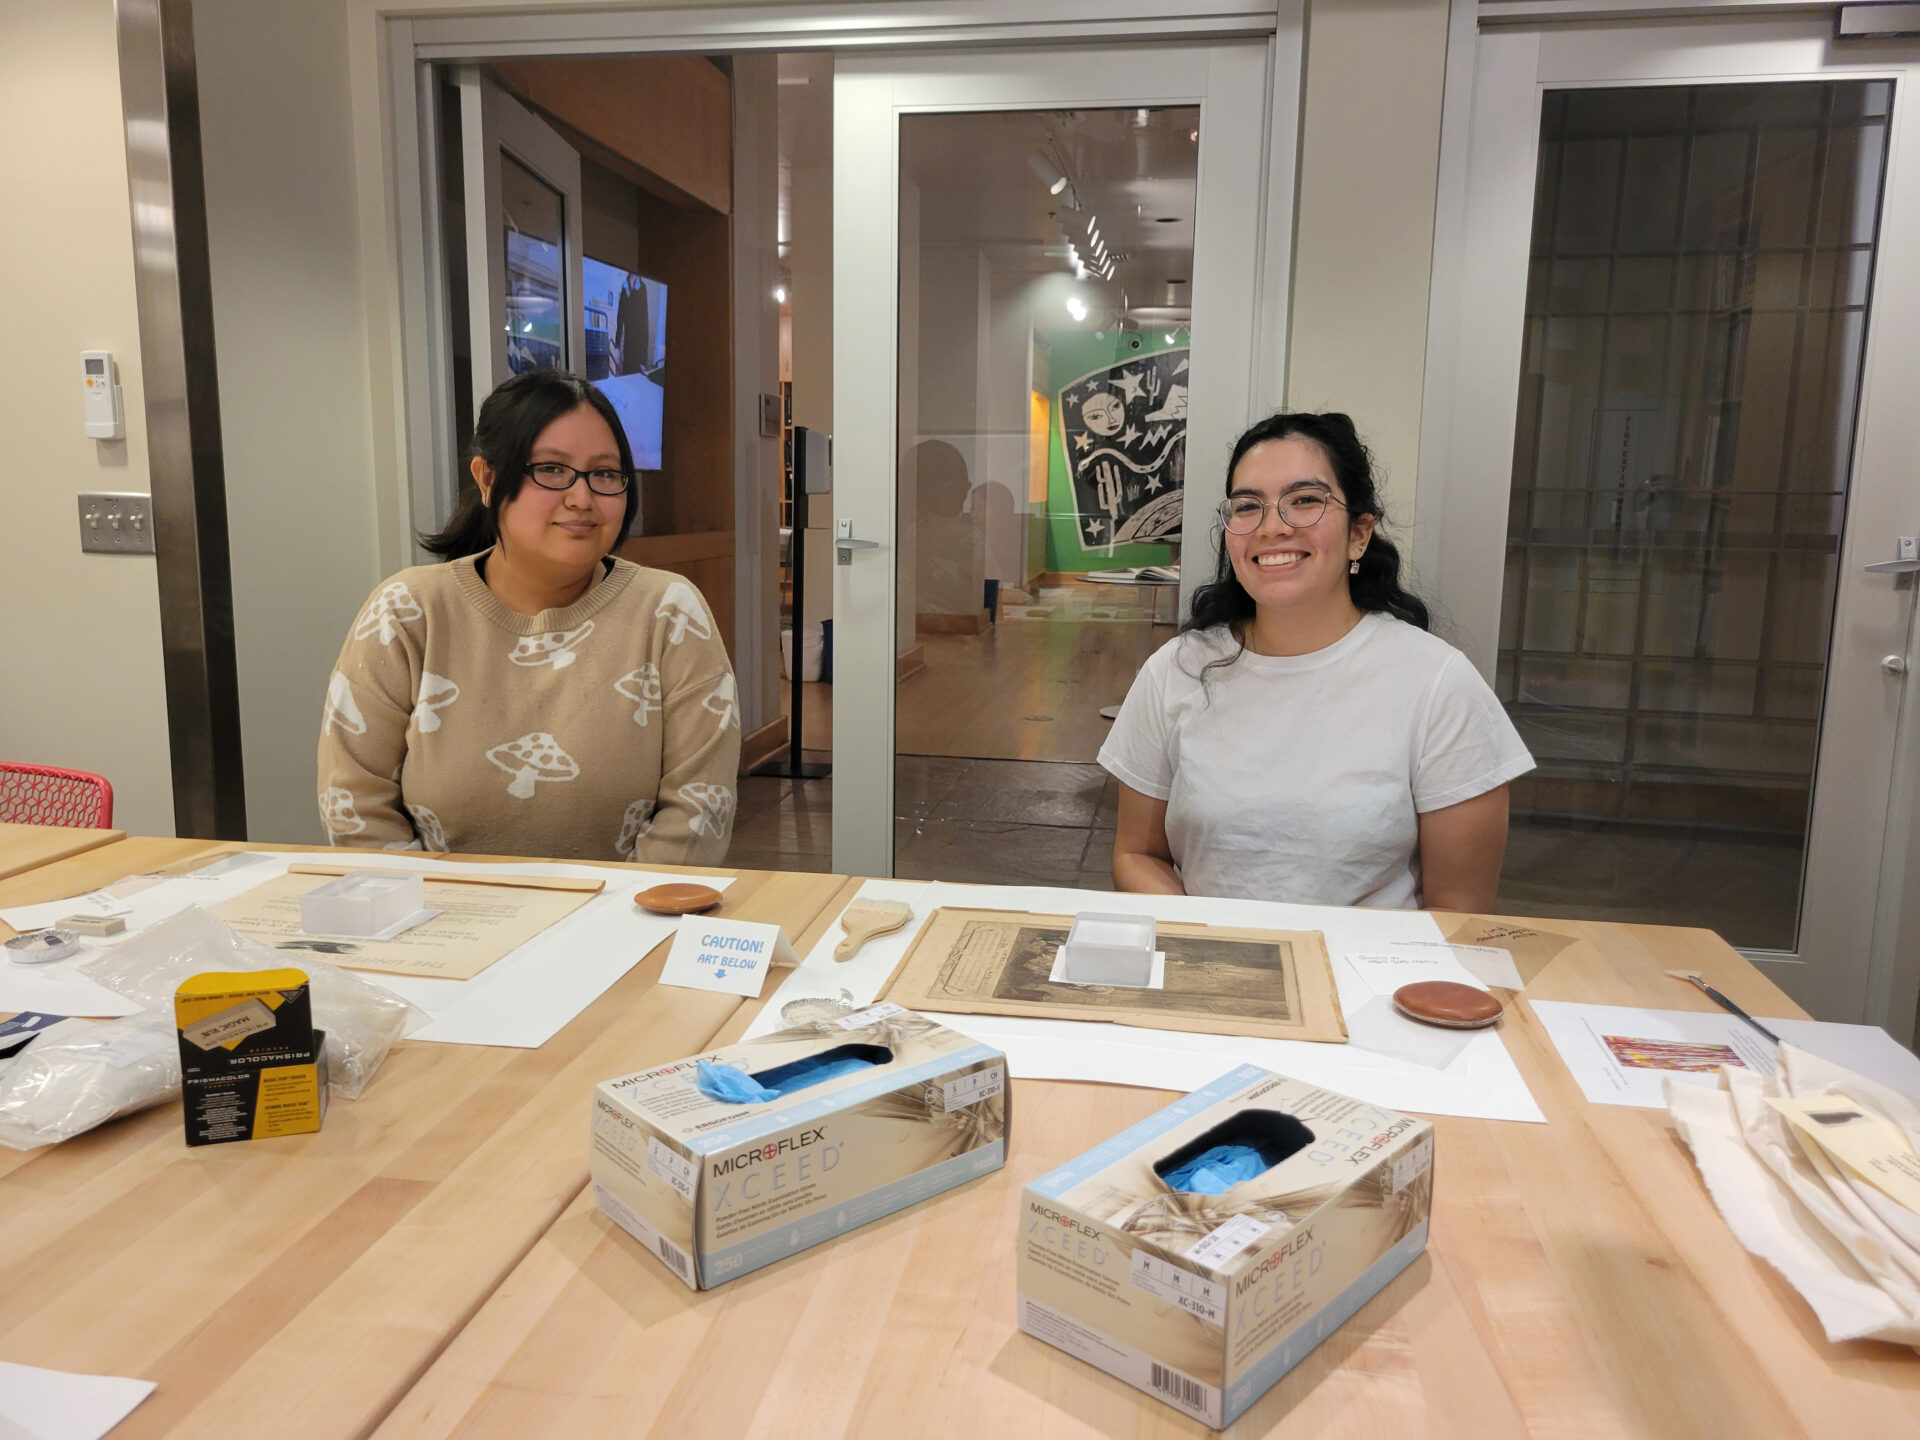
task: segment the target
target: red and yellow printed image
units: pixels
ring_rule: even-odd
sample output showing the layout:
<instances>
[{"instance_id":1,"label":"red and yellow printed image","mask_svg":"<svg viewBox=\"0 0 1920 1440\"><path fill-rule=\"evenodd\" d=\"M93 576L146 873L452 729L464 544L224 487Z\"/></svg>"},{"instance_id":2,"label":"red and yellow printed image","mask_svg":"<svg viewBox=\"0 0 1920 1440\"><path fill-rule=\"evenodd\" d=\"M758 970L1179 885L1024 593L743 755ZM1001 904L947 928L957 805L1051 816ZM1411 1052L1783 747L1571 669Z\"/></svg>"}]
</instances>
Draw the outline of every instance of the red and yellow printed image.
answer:
<instances>
[{"instance_id":1,"label":"red and yellow printed image","mask_svg":"<svg viewBox=\"0 0 1920 1440\"><path fill-rule=\"evenodd\" d=\"M1714 1072L1723 1064L1746 1068L1744 1062L1732 1048L1724 1044L1604 1035L1604 1039L1616 1062L1623 1067L1688 1072Z\"/></svg>"}]
</instances>

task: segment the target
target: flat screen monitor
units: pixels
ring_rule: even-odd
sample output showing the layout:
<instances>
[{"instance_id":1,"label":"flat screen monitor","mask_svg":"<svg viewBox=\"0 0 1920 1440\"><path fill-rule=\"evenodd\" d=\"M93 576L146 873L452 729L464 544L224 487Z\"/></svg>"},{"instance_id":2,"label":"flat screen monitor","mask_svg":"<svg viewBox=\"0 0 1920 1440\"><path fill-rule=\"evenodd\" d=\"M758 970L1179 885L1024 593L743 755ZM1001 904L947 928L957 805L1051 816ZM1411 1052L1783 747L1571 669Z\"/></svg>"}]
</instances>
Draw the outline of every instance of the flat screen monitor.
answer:
<instances>
[{"instance_id":1,"label":"flat screen monitor","mask_svg":"<svg viewBox=\"0 0 1920 1440\"><path fill-rule=\"evenodd\" d=\"M637 469L657 471L661 468L667 289L664 283L588 257L583 262L586 357L586 376L609 398L625 429Z\"/></svg>"}]
</instances>

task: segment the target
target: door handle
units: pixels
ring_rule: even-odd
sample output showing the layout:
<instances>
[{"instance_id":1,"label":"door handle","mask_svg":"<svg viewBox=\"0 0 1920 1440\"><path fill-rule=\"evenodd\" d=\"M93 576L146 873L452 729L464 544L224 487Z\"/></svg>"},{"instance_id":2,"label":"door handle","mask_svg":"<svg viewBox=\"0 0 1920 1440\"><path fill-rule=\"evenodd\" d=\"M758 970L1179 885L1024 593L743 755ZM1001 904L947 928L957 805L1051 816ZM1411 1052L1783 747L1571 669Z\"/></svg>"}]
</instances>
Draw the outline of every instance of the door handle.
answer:
<instances>
[{"instance_id":1,"label":"door handle","mask_svg":"<svg viewBox=\"0 0 1920 1440\"><path fill-rule=\"evenodd\" d=\"M1897 540L1896 558L1888 561L1869 563L1863 568L1869 574L1907 574L1920 572L1920 537L1910 536L1899 536Z\"/></svg>"},{"instance_id":2,"label":"door handle","mask_svg":"<svg viewBox=\"0 0 1920 1440\"><path fill-rule=\"evenodd\" d=\"M880 548L877 542L855 538L852 533L852 519L841 519L836 522L836 535L835 539L836 557L838 565L850 565L855 550Z\"/></svg>"}]
</instances>

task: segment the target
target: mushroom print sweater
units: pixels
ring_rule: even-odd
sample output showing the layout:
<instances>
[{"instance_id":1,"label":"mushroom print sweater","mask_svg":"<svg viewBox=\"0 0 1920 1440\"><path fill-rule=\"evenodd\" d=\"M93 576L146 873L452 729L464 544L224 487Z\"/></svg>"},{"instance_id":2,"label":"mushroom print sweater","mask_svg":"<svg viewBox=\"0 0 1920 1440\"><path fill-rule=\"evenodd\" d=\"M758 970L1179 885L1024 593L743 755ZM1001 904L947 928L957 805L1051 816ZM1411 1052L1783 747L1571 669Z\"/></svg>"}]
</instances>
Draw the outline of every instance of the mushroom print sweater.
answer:
<instances>
[{"instance_id":1,"label":"mushroom print sweater","mask_svg":"<svg viewBox=\"0 0 1920 1440\"><path fill-rule=\"evenodd\" d=\"M332 845L682 864L719 864L728 850L741 739L734 675L709 611L697 589L675 575L618 560L576 605L526 616L511 611L486 587L477 556L402 571L376 590L358 616L329 681L318 752L319 808Z\"/></svg>"}]
</instances>

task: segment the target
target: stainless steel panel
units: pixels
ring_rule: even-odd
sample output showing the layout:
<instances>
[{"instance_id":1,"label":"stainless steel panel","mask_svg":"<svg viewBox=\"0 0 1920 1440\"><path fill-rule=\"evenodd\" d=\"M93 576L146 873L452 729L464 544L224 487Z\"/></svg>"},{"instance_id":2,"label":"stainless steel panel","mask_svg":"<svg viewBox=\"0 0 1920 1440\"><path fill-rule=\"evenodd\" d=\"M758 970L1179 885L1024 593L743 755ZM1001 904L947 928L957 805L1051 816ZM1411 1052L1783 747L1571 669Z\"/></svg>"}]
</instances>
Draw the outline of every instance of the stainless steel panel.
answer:
<instances>
[{"instance_id":1,"label":"stainless steel panel","mask_svg":"<svg viewBox=\"0 0 1920 1440\"><path fill-rule=\"evenodd\" d=\"M246 832L230 570L191 0L117 0L116 12L134 250L176 827L181 836L240 839Z\"/></svg>"}]
</instances>

